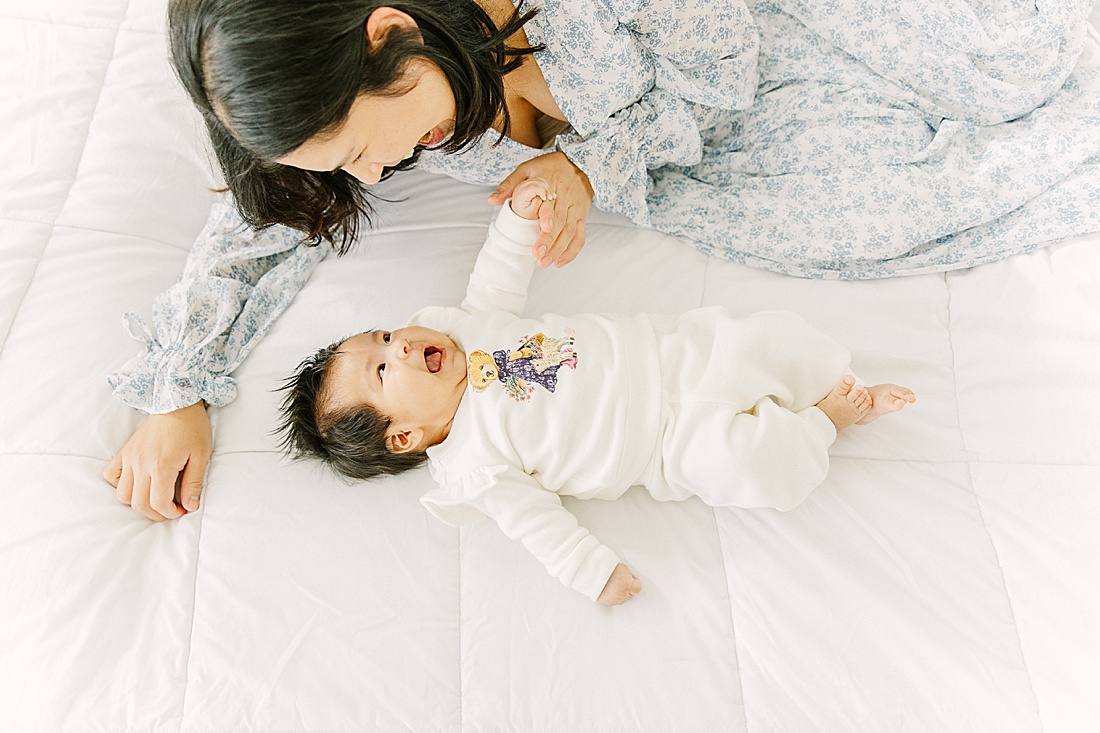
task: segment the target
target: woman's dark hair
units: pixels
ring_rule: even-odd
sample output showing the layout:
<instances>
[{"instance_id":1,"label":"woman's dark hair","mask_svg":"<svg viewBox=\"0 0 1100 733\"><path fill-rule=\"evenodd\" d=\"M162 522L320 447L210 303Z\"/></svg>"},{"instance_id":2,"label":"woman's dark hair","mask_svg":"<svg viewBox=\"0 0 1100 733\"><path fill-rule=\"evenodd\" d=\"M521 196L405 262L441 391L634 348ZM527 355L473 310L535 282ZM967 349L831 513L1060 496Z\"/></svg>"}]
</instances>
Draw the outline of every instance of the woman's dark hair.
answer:
<instances>
[{"instance_id":1,"label":"woman's dark hair","mask_svg":"<svg viewBox=\"0 0 1100 733\"><path fill-rule=\"evenodd\" d=\"M340 357L339 348L346 338L323 348L301 363L279 389L286 393L280 408L281 416L276 432L281 435L281 447L296 459L313 458L324 462L338 473L350 478L364 480L383 475L395 475L419 466L427 457L425 452L393 453L386 445L385 436L392 420L368 405L356 405L328 412L325 408L329 395L328 375L335 360Z\"/></svg>"},{"instance_id":2,"label":"woman's dark hair","mask_svg":"<svg viewBox=\"0 0 1100 733\"><path fill-rule=\"evenodd\" d=\"M168 33L172 65L192 101L201 112L226 183L245 222L257 229L280 223L304 232L312 243L329 240L341 254L349 250L357 235L360 215L369 221L371 212L367 188L345 171L313 172L274 163L316 135L334 131L345 119L358 95L398 96L407 91L404 74L410 61L419 58L435 64L447 78L456 100L455 132L439 149L449 153L459 152L488 130L499 117L509 129L503 77L541 47L509 48L504 43L539 11L519 8L499 28L477 2L465 0L169 0ZM417 29L394 28L368 52L365 27L369 15L381 6L395 7L415 19ZM383 179L412 165L419 152L414 157L384 171Z\"/></svg>"}]
</instances>

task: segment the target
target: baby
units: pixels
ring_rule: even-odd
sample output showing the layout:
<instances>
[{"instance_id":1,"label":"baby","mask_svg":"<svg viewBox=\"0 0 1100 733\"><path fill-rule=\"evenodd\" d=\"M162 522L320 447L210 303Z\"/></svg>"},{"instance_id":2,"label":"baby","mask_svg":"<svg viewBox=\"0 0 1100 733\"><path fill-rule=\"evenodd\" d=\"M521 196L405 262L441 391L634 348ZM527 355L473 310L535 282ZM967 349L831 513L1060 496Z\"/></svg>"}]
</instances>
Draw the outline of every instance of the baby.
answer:
<instances>
[{"instance_id":1,"label":"baby","mask_svg":"<svg viewBox=\"0 0 1100 733\"><path fill-rule=\"evenodd\" d=\"M828 448L842 429L868 423L915 400L912 391L889 383L864 388L849 372L849 352L792 313L765 312L737 321L721 308L705 308L677 316L571 315L521 319L534 262L530 249L540 232L539 207L553 196L545 182L537 179L522 183L500 213L477 260L462 306L423 308L402 330L365 332L319 350L287 380L281 425L285 446L301 457L317 457L347 476L359 479L405 471L427 460L438 487L420 500L438 517L452 526L490 516L508 537L520 540L558 580L606 606L621 604L641 591L640 580L563 507L560 496L613 499L639 483L662 502L697 496L711 506L794 508L824 479L828 469Z\"/></svg>"}]
</instances>

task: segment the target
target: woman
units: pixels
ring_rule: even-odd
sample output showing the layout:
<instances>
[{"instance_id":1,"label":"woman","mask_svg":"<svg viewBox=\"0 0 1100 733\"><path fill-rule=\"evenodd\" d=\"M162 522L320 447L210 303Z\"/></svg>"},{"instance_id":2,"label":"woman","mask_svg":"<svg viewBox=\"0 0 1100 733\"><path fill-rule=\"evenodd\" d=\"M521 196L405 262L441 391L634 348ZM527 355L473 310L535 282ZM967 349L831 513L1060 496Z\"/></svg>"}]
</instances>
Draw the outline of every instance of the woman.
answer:
<instances>
[{"instance_id":1,"label":"woman","mask_svg":"<svg viewBox=\"0 0 1100 733\"><path fill-rule=\"evenodd\" d=\"M826 3L656 0L546 0L537 13L501 0L418 0L406 4L345 0L304 7L300 0L174 0L169 11L172 55L178 74L205 120L239 213L219 208L188 262L187 278L158 301L149 355L112 380L117 396L151 415L104 472L120 499L155 519L181 515L171 491L178 472L183 474L182 504L197 498L210 448L210 431L202 401L218 405L233 399L233 381L227 377L301 285L320 256L318 249L299 245L301 234L348 248L369 205L362 187L411 165L498 187L489 201L501 204L519 180L536 175L550 181L558 197L541 212L545 231L533 252L542 266L571 262L584 244L584 222L593 204L688 239L704 252L790 274L820 277L877 277L970 266L1100 227L1096 170L1100 167L1100 76L1095 55L1081 57L1089 0L1058 0L964 14L952 3L896 4L841 0ZM245 237L234 234L237 213L256 229L280 224Z\"/></svg>"}]
</instances>

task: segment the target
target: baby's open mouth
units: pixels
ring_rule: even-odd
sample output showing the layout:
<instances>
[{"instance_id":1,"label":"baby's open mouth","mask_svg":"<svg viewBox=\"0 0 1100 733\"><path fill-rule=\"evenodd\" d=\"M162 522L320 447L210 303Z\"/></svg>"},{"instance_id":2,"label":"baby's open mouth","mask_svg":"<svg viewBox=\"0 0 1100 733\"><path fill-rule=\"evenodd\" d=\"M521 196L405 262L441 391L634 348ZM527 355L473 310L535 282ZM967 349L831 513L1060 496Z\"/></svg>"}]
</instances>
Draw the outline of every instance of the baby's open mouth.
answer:
<instances>
[{"instance_id":1,"label":"baby's open mouth","mask_svg":"<svg viewBox=\"0 0 1100 733\"><path fill-rule=\"evenodd\" d=\"M432 346L427 346L424 350L424 359L429 372L436 373L441 369L444 354L442 349Z\"/></svg>"}]
</instances>

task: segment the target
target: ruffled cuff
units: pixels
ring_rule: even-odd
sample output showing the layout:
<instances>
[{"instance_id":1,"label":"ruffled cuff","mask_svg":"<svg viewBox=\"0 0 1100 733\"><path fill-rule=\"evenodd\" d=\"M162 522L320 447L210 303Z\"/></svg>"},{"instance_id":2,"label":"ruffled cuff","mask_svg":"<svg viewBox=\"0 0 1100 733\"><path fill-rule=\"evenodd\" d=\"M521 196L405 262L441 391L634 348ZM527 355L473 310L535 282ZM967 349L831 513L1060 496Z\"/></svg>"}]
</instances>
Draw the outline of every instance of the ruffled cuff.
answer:
<instances>
[{"instance_id":1,"label":"ruffled cuff","mask_svg":"<svg viewBox=\"0 0 1100 733\"><path fill-rule=\"evenodd\" d=\"M125 324L131 336L145 344L147 350L107 378L113 394L129 406L153 414L168 412L196 403L201 399L214 406L224 406L236 397L236 383L227 373L239 362L239 348L232 354L225 353L231 328L254 289L249 285L225 278L212 278L205 281L181 281L157 298L152 312L155 330L133 312L125 315Z\"/></svg>"},{"instance_id":2,"label":"ruffled cuff","mask_svg":"<svg viewBox=\"0 0 1100 733\"><path fill-rule=\"evenodd\" d=\"M135 314L129 312L126 316L132 335L147 342L147 351L133 358L117 372L108 376L108 382L114 396L129 406L151 414L167 413L194 404L202 399L212 406L223 406L235 399L237 390L235 380L227 375L216 375L205 372L200 366L195 354L161 349L152 336L147 325Z\"/></svg>"}]
</instances>

